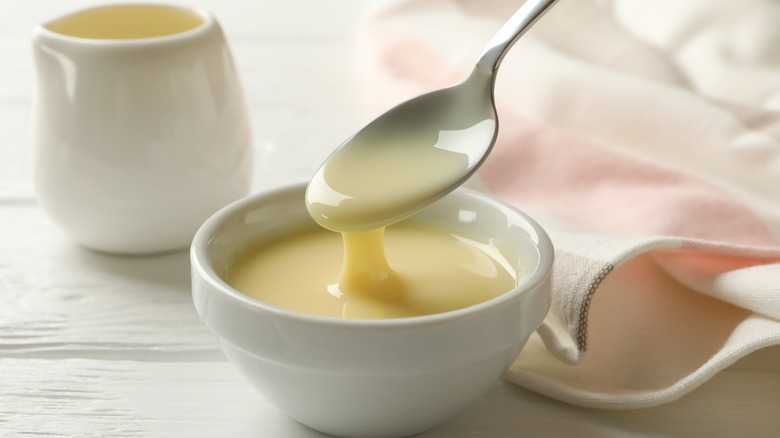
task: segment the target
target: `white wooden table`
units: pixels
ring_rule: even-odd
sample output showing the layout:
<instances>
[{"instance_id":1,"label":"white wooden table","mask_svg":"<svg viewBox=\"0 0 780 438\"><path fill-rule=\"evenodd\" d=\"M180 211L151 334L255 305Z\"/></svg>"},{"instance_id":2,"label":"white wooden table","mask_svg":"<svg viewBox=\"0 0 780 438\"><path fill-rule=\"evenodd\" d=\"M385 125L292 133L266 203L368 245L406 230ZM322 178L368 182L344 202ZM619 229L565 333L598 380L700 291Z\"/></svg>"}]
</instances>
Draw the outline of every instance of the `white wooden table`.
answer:
<instances>
[{"instance_id":1,"label":"white wooden table","mask_svg":"<svg viewBox=\"0 0 780 438\"><path fill-rule=\"evenodd\" d=\"M288 419L242 380L225 360L208 329L200 322L191 303L188 255L186 251L151 257L118 257L99 254L77 247L50 222L36 202L31 180L30 119L34 73L29 40L31 28L36 23L93 3L81 0L1 0L0 5L0 437L64 436L69 437L315 437L319 434ZM222 23L240 69L251 112L256 153L254 192L306 179L330 150L367 119L370 96L361 96L354 85L354 28L367 3L360 0L304 0L274 1L204 0L193 3L211 10ZM604 411L564 405L503 381L467 412L423 436L429 437L586 436L602 437L731 436L780 436L780 359L777 348L742 361L681 400L655 408L630 411Z\"/></svg>"}]
</instances>

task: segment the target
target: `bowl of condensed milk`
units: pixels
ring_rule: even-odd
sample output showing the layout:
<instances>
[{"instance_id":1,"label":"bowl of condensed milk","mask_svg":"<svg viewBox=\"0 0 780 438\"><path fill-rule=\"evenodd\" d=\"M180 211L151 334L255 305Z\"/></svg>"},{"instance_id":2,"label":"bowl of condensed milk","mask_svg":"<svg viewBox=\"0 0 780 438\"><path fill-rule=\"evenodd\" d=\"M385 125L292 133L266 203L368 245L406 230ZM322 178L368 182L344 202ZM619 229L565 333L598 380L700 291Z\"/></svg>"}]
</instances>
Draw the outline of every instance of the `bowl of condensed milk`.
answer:
<instances>
[{"instance_id":1,"label":"bowl of condensed milk","mask_svg":"<svg viewBox=\"0 0 780 438\"><path fill-rule=\"evenodd\" d=\"M524 213L485 194L461 187L414 215L384 229L384 251L392 274L369 272L364 280L381 290L372 295L353 292L341 272L376 256L368 243L347 255L340 234L320 228L309 216L304 201L305 183L254 195L232 203L209 218L197 232L191 248L193 299L199 316L214 333L228 360L262 395L295 420L317 430L339 436L364 437L399 437L422 433L450 419L476 401L500 379L549 310L553 247L544 229Z\"/></svg>"}]
</instances>

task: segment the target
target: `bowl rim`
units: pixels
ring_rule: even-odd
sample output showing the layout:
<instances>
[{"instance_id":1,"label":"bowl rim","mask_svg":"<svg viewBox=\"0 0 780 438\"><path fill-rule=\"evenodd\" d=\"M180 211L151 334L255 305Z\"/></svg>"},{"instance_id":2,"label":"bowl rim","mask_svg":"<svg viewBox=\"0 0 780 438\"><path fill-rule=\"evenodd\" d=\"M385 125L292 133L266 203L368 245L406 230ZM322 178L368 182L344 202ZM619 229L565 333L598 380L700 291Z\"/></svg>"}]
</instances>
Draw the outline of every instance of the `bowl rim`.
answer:
<instances>
[{"instance_id":1,"label":"bowl rim","mask_svg":"<svg viewBox=\"0 0 780 438\"><path fill-rule=\"evenodd\" d=\"M212 293L218 293L247 309L255 312L272 315L276 318L319 327L370 330L381 330L389 328L411 328L439 324L446 321L477 316L498 307L538 288L551 276L554 258L553 245L545 230L532 218L520 210L483 192L462 187L445 196L466 196L474 198L481 202L490 204L521 218L535 233L530 239L538 253L538 265L532 274L517 286L497 297L464 308L432 314L408 317L376 319L349 319L304 313L268 304L239 292L222 280L208 260L206 250L215 233L222 223L237 212L251 205L270 199L299 191L303 204L306 183L294 183L250 195L229 204L215 213L204 222L195 234L190 249L190 258L192 273L197 275L211 286Z\"/></svg>"}]
</instances>

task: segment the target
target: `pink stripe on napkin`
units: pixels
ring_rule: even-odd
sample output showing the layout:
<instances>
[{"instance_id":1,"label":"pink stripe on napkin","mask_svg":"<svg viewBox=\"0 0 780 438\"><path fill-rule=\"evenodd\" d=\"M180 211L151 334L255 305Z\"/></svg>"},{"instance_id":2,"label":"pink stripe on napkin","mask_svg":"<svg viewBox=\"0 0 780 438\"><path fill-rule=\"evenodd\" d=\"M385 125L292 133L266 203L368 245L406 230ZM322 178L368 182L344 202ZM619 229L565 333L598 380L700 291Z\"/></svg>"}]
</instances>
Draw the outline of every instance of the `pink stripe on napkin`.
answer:
<instances>
[{"instance_id":1,"label":"pink stripe on napkin","mask_svg":"<svg viewBox=\"0 0 780 438\"><path fill-rule=\"evenodd\" d=\"M586 232L617 234L663 235L742 246L776 247L778 242L760 219L740 202L706 181L608 149L512 115L509 109L500 108L500 136L493 152L480 170L482 179L493 193L516 204L545 210Z\"/></svg>"}]
</instances>

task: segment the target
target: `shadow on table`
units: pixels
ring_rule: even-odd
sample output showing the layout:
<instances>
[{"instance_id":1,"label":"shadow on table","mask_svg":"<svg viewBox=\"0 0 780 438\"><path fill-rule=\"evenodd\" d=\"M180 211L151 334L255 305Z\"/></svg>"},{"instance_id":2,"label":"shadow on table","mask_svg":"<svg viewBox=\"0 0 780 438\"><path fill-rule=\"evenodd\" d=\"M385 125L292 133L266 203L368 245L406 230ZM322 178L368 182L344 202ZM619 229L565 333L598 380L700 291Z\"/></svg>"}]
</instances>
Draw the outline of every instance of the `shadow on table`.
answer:
<instances>
[{"instance_id":1,"label":"shadow on table","mask_svg":"<svg viewBox=\"0 0 780 438\"><path fill-rule=\"evenodd\" d=\"M76 247L73 252L79 263L112 276L120 277L137 282L156 286L162 288L180 290L185 293L189 293L191 288L189 250L185 249L173 252L149 255L117 255L104 253L80 247Z\"/></svg>"}]
</instances>

